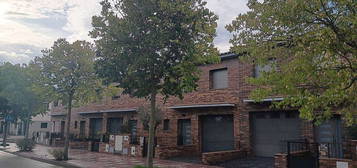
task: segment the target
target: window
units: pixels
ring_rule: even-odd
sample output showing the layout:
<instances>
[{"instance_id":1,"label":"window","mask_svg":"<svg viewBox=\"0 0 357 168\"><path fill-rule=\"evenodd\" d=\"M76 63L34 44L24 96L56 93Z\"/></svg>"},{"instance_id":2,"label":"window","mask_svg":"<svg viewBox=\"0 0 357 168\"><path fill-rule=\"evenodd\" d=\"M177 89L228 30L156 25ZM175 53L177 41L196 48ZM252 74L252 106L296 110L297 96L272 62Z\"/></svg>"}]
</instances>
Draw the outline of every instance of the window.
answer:
<instances>
[{"instance_id":1,"label":"window","mask_svg":"<svg viewBox=\"0 0 357 168\"><path fill-rule=\"evenodd\" d=\"M211 84L210 88L213 89L220 89L227 88L228 86L228 81L227 68L222 69L212 70L210 72L210 84Z\"/></svg>"},{"instance_id":2,"label":"window","mask_svg":"<svg viewBox=\"0 0 357 168\"><path fill-rule=\"evenodd\" d=\"M169 119L165 119L163 122L163 130L169 130L169 129L170 121L169 123L170 120Z\"/></svg>"},{"instance_id":3,"label":"window","mask_svg":"<svg viewBox=\"0 0 357 168\"><path fill-rule=\"evenodd\" d=\"M48 124L46 123L41 123L41 128L47 128Z\"/></svg>"},{"instance_id":4,"label":"window","mask_svg":"<svg viewBox=\"0 0 357 168\"><path fill-rule=\"evenodd\" d=\"M75 121L74 126L75 129L77 129L78 125L78 123L79 122Z\"/></svg>"},{"instance_id":5,"label":"window","mask_svg":"<svg viewBox=\"0 0 357 168\"><path fill-rule=\"evenodd\" d=\"M85 121L80 121L80 133L79 134L82 139L85 135Z\"/></svg>"},{"instance_id":6,"label":"window","mask_svg":"<svg viewBox=\"0 0 357 168\"><path fill-rule=\"evenodd\" d=\"M119 134L121 129L121 127L123 123L123 119L121 118L108 118L107 125L107 132L110 134Z\"/></svg>"},{"instance_id":7,"label":"window","mask_svg":"<svg viewBox=\"0 0 357 168\"><path fill-rule=\"evenodd\" d=\"M268 63L265 65L255 65L254 70L254 77L259 78L257 77L261 77L264 72L269 72L273 70L273 66L276 62L276 60L274 59L270 59Z\"/></svg>"},{"instance_id":8,"label":"window","mask_svg":"<svg viewBox=\"0 0 357 168\"><path fill-rule=\"evenodd\" d=\"M135 120L130 120L129 122L130 132L132 135L136 135L137 131L137 121Z\"/></svg>"},{"instance_id":9,"label":"window","mask_svg":"<svg viewBox=\"0 0 357 168\"><path fill-rule=\"evenodd\" d=\"M97 140L101 138L102 129L102 125L103 119L101 118L90 118L89 123L89 135L92 139L96 139Z\"/></svg>"},{"instance_id":10,"label":"window","mask_svg":"<svg viewBox=\"0 0 357 168\"><path fill-rule=\"evenodd\" d=\"M191 135L191 120L189 119L180 119L182 120L178 120L178 145L188 145L192 144Z\"/></svg>"}]
</instances>

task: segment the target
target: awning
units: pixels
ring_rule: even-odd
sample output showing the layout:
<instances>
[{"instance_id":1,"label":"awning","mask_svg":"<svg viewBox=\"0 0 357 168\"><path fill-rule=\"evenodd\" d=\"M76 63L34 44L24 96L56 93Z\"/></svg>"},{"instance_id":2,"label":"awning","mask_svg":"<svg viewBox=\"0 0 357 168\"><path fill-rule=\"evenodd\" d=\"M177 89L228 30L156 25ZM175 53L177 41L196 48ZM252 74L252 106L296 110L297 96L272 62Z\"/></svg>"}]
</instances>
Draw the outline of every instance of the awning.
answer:
<instances>
[{"instance_id":1,"label":"awning","mask_svg":"<svg viewBox=\"0 0 357 168\"><path fill-rule=\"evenodd\" d=\"M82 115L89 114L94 114L109 113L124 112L135 112L138 110L136 109L114 109L110 110L104 110L94 111L84 112L80 112L78 113Z\"/></svg>"},{"instance_id":2,"label":"awning","mask_svg":"<svg viewBox=\"0 0 357 168\"><path fill-rule=\"evenodd\" d=\"M204 108L219 107L235 107L235 104L223 103L225 104L206 104L192 105L188 105L176 106L172 106L168 108L172 109L182 109L197 108Z\"/></svg>"},{"instance_id":3,"label":"awning","mask_svg":"<svg viewBox=\"0 0 357 168\"><path fill-rule=\"evenodd\" d=\"M268 102L277 101L281 101L284 99L280 97L281 98L269 98L263 99L259 101L256 101L252 99L244 99L243 102L246 103L254 103L258 102L256 103L263 102Z\"/></svg>"},{"instance_id":4,"label":"awning","mask_svg":"<svg viewBox=\"0 0 357 168\"><path fill-rule=\"evenodd\" d=\"M116 109L112 110L104 110L99 112L108 113L123 112L135 112L138 110L136 109Z\"/></svg>"},{"instance_id":5,"label":"awning","mask_svg":"<svg viewBox=\"0 0 357 168\"><path fill-rule=\"evenodd\" d=\"M78 114L84 115L85 114L98 114L102 112L99 111L90 111L86 112L79 112Z\"/></svg>"},{"instance_id":6,"label":"awning","mask_svg":"<svg viewBox=\"0 0 357 168\"><path fill-rule=\"evenodd\" d=\"M64 116L68 113L60 112L61 113L58 112L56 113L51 113L50 116Z\"/></svg>"}]
</instances>

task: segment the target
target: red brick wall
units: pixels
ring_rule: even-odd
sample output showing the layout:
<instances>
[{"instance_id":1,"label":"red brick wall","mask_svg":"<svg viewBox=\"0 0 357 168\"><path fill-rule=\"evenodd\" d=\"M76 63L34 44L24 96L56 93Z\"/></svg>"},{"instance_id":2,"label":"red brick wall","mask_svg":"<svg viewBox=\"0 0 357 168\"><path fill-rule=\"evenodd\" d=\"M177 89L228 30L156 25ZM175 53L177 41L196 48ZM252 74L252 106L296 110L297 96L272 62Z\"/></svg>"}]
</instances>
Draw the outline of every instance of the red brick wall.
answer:
<instances>
[{"instance_id":1,"label":"red brick wall","mask_svg":"<svg viewBox=\"0 0 357 168\"><path fill-rule=\"evenodd\" d=\"M274 168L287 168L288 164L287 161L288 163L287 158L287 154L279 153L275 155L274 158Z\"/></svg>"},{"instance_id":2,"label":"red brick wall","mask_svg":"<svg viewBox=\"0 0 357 168\"><path fill-rule=\"evenodd\" d=\"M249 118L249 112L263 110L268 110L267 106L259 106L243 103L243 99L248 98L250 91L255 87L247 83L246 79L253 75L253 66L241 63L238 59L228 59L216 64L200 66L201 72L197 91L191 93L185 94L183 100L173 97L169 98L164 106L161 96L158 96L158 101L164 113L164 119L170 119L170 129L163 132L161 124L157 130L157 137L159 147L157 151L159 156L164 157L174 155L184 155L188 154L195 155L201 155L201 142L200 117L206 115L214 115L229 114L233 115L234 123L235 150L248 151L248 154L252 154L251 133ZM89 136L89 122L90 118L103 118L103 133L106 129L106 120L110 117L123 117L124 121L132 119L138 120L138 136L147 136L147 131L143 130L142 124L135 113L131 112L123 113L108 113L100 114L80 115L79 112L90 112L102 110L125 109L129 109L136 108L141 105L149 103L144 99L133 98L127 95L120 95L120 98L116 100L111 100L111 98L105 98L102 102L88 105L73 109L72 116L71 133L79 134L79 124L81 120L86 121L86 136ZM177 123L177 119L191 119L192 145L188 146L177 146L177 134L178 130ZM228 72L228 88L222 89L210 89L209 72L213 69L227 68ZM189 109L175 110L168 108L172 106L185 105L210 104L218 104L220 103L228 103L235 104L235 107L202 109ZM53 113L60 112L65 112L62 106L51 109ZM53 117L52 120L58 122L57 125L60 125L60 121L65 118ZM78 121L78 127L74 128L74 121ZM304 134L308 135L312 132L307 129Z\"/></svg>"},{"instance_id":3,"label":"red brick wall","mask_svg":"<svg viewBox=\"0 0 357 168\"><path fill-rule=\"evenodd\" d=\"M205 164L216 164L221 162L230 160L239 158L243 158L246 157L247 153L245 151L233 150L231 151L223 151L215 152L203 153L202 156L202 162Z\"/></svg>"},{"instance_id":4,"label":"red brick wall","mask_svg":"<svg viewBox=\"0 0 357 168\"><path fill-rule=\"evenodd\" d=\"M357 168L357 161L354 161L346 159L327 158L320 158L319 161L319 167L322 168L335 168L337 167L336 164L339 160L339 162L343 162L348 163L348 168Z\"/></svg>"}]
</instances>

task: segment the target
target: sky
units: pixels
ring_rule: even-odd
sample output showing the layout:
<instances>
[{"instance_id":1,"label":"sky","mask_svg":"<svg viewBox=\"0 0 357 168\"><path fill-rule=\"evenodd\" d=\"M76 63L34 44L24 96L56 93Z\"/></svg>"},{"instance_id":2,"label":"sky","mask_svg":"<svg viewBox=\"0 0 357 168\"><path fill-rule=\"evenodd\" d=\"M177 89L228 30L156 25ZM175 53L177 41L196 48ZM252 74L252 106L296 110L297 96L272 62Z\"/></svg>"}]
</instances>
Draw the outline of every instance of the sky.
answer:
<instances>
[{"instance_id":1,"label":"sky","mask_svg":"<svg viewBox=\"0 0 357 168\"><path fill-rule=\"evenodd\" d=\"M42 55L40 50L51 47L54 41L59 38L65 38L71 42L78 40L83 40L94 41L88 36L88 32L92 29L91 24L91 17L100 13L101 7L99 3L102 0L0 0L0 62L10 62L15 64L20 63L27 63L35 57ZM205 0L208 2L207 7L219 16L217 32L217 36L215 39L215 44L220 51L224 52L228 51L230 46L229 41L231 34L225 29L225 25L229 24L239 13L245 13L249 8L246 6L247 0Z\"/></svg>"}]
</instances>

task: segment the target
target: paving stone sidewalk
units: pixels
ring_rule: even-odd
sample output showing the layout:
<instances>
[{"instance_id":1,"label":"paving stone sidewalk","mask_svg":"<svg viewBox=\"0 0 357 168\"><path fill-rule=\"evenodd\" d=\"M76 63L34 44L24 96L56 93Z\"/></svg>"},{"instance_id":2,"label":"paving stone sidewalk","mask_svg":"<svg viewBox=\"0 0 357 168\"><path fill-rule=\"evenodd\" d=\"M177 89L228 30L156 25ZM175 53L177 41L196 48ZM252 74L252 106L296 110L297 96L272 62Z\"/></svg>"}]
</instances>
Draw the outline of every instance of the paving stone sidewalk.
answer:
<instances>
[{"instance_id":1,"label":"paving stone sidewalk","mask_svg":"<svg viewBox=\"0 0 357 168\"><path fill-rule=\"evenodd\" d=\"M146 159L138 157L130 157L110 154L93 152L87 151L86 150L70 149L70 155L69 153L70 160L66 161L67 163L81 167L88 168L131 168L136 165L144 165ZM220 168L216 166L209 166L200 164L186 163L174 161L166 160L154 159L154 165L163 168ZM36 145L32 152L19 152L22 156L35 157L43 159L54 159L48 152L49 149L55 149L54 147L50 147L41 145ZM17 151L14 149L14 145L10 145L10 147L6 150L12 152Z\"/></svg>"}]
</instances>

